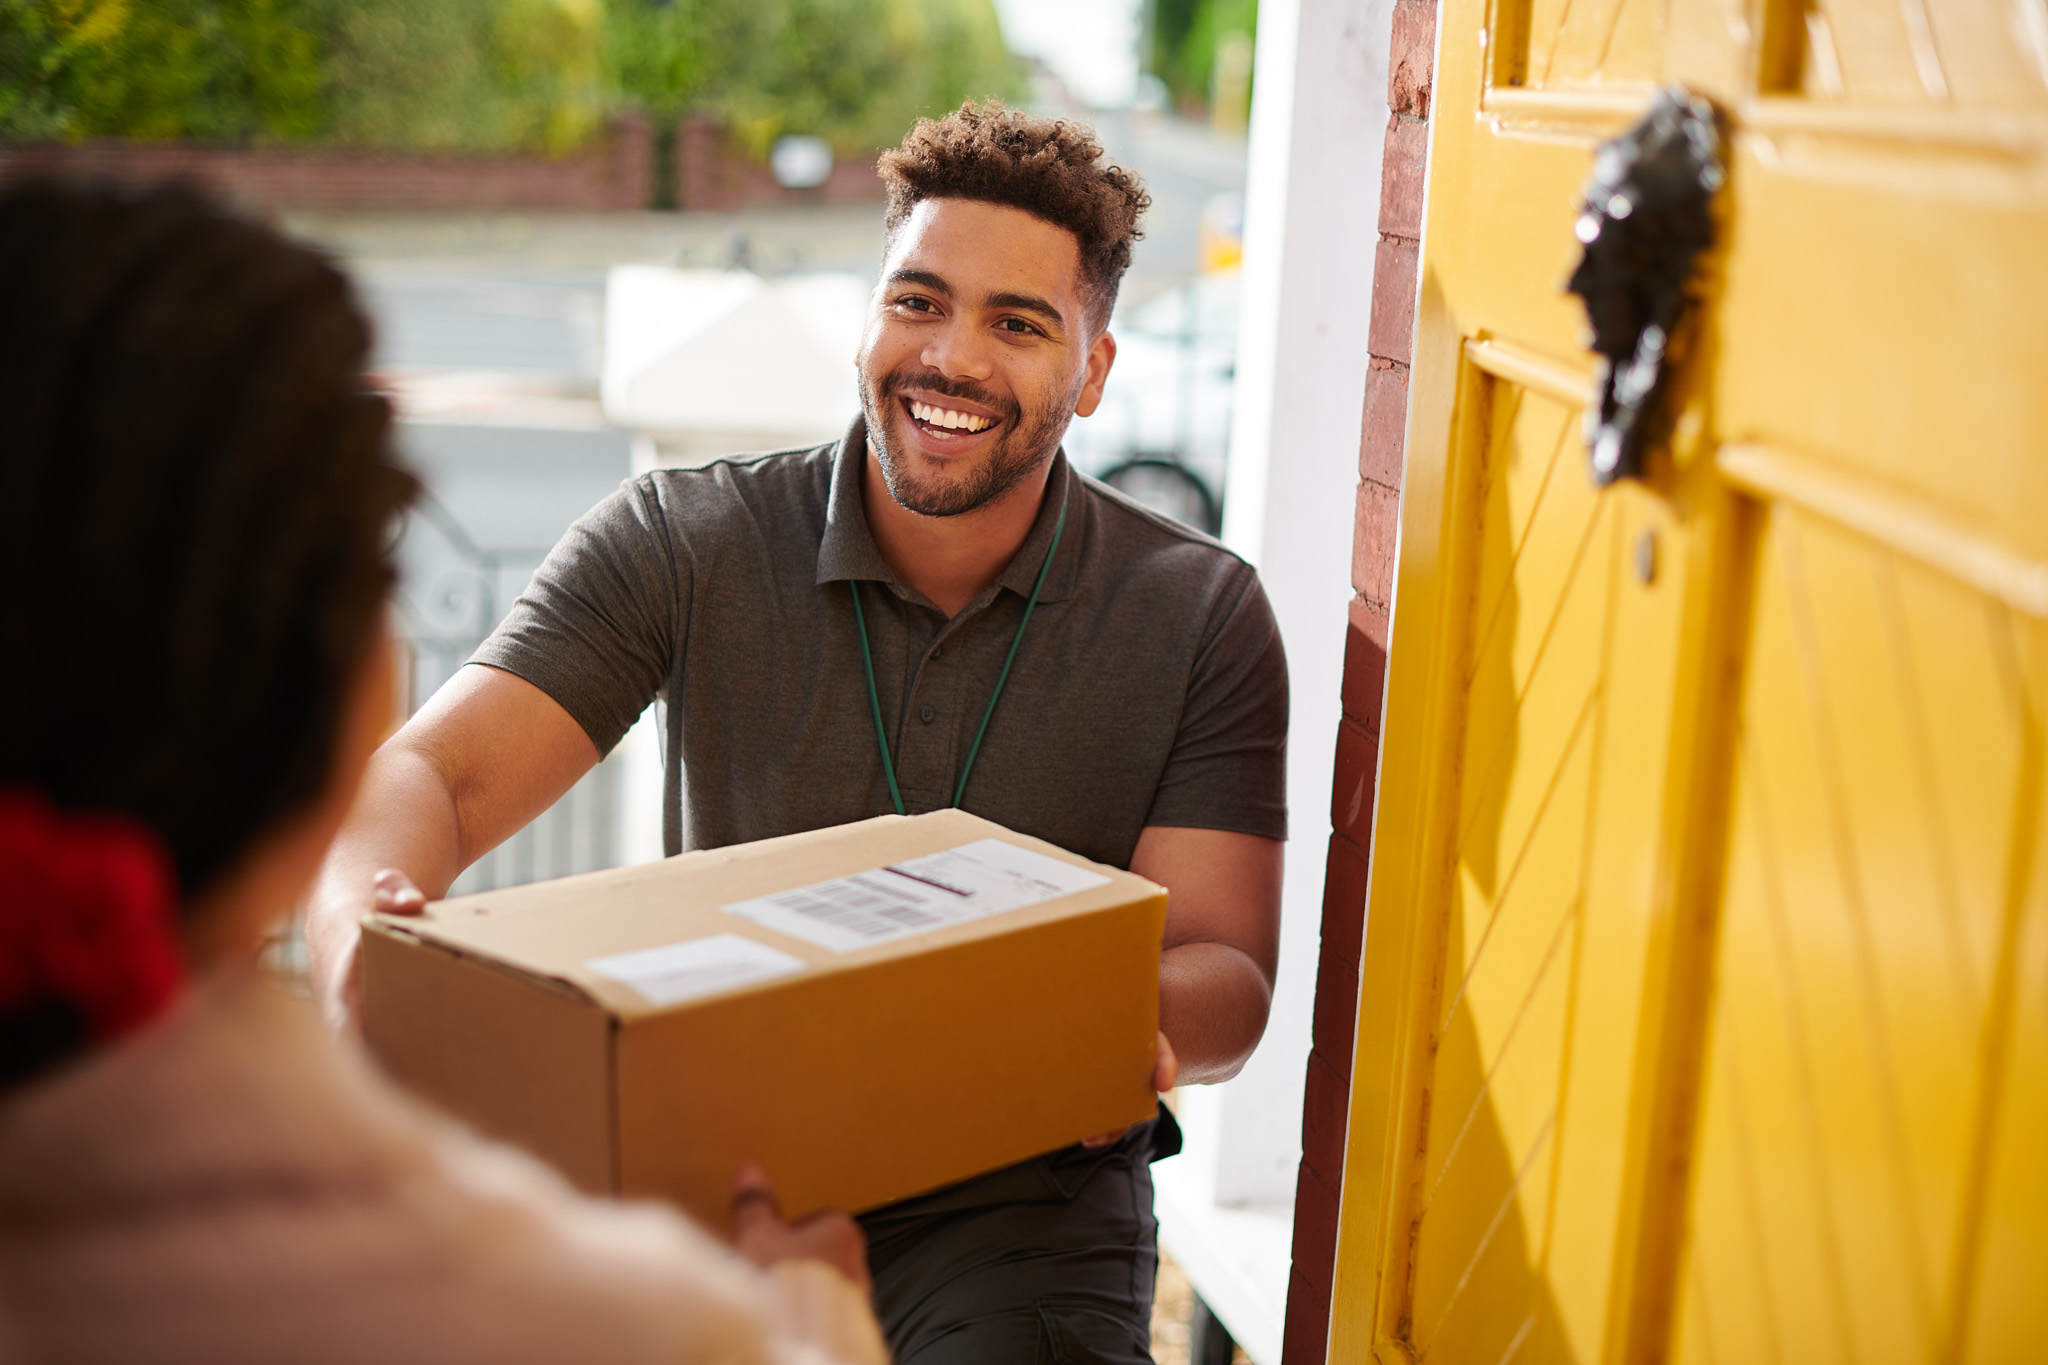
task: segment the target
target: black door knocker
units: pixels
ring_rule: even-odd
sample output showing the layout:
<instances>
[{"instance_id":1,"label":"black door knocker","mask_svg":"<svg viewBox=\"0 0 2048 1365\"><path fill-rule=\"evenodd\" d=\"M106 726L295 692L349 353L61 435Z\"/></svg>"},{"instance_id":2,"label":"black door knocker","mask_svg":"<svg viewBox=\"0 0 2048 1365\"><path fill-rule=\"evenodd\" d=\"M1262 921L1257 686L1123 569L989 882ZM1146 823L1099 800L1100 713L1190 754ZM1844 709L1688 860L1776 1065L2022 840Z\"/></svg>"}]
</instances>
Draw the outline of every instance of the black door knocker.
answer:
<instances>
[{"instance_id":1,"label":"black door knocker","mask_svg":"<svg viewBox=\"0 0 2048 1365\"><path fill-rule=\"evenodd\" d=\"M1704 99L1674 85L1657 91L1645 116L1633 128L1599 147L1575 230L1584 255L1565 287L1583 299L1593 333L1592 349L1601 357L1597 404L1586 410L1585 431L1595 484L1642 476L1645 456L1662 424L1654 420L1667 380L1666 350L1691 301L1689 289L1698 259L1714 242L1713 199L1725 180L1715 108Z\"/></svg>"}]
</instances>

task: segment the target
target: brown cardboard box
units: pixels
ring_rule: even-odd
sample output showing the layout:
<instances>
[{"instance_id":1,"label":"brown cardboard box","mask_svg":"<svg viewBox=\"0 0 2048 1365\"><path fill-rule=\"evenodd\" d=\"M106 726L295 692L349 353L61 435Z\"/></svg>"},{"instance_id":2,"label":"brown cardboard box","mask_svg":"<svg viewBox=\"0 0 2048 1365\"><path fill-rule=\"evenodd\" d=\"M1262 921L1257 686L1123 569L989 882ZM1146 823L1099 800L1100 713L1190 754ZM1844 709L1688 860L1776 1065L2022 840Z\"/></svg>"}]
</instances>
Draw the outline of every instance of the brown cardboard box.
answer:
<instances>
[{"instance_id":1,"label":"brown cardboard box","mask_svg":"<svg viewBox=\"0 0 2048 1365\"><path fill-rule=\"evenodd\" d=\"M748 1160L766 1167L791 1217L834 1205L858 1211L926 1191L1149 1117L1165 891L1145 880L954 810L906 818L896 816L433 904L424 918L382 917L366 926L362 951L363 1021L368 1044L399 1080L486 1132L528 1148L590 1191L670 1197L716 1228L724 1225L734 1173Z\"/></svg>"}]
</instances>

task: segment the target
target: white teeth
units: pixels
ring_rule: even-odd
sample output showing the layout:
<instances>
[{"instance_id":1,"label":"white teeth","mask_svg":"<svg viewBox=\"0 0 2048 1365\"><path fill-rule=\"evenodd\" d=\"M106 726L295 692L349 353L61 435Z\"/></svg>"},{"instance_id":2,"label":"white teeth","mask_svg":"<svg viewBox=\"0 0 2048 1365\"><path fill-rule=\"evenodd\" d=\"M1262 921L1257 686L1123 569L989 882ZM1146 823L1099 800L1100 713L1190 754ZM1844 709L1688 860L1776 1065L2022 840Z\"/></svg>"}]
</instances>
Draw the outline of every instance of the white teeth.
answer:
<instances>
[{"instance_id":1,"label":"white teeth","mask_svg":"<svg viewBox=\"0 0 2048 1365\"><path fill-rule=\"evenodd\" d=\"M971 433L978 432L994 424L991 419L957 411L942 409L930 404L914 402L910 405L914 417L929 424L949 429L965 430Z\"/></svg>"}]
</instances>

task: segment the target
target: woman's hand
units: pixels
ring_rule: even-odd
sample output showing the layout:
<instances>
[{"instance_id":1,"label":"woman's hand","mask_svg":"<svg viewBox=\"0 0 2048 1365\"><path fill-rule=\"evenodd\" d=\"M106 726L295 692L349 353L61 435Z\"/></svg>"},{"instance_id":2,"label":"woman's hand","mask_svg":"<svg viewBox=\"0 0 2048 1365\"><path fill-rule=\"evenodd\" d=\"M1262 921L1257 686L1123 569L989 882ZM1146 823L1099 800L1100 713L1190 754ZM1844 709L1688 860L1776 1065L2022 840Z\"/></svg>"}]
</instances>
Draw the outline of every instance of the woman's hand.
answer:
<instances>
[{"instance_id":1,"label":"woman's hand","mask_svg":"<svg viewBox=\"0 0 2048 1365\"><path fill-rule=\"evenodd\" d=\"M731 1208L735 1243L740 1252L763 1270L784 1260L817 1260L840 1272L865 1294L872 1290L863 1231L844 1211L826 1210L790 1224L783 1219L779 1202L763 1170L751 1164L738 1174Z\"/></svg>"}]
</instances>

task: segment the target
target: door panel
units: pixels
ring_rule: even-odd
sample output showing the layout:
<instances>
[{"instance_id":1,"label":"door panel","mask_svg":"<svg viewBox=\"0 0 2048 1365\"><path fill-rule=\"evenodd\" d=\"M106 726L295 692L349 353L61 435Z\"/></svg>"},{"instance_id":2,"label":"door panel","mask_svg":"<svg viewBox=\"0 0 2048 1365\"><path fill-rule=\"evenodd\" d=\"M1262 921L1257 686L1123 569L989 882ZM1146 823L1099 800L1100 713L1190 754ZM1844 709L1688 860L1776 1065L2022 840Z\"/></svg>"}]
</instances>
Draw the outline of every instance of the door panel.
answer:
<instances>
[{"instance_id":1,"label":"door panel","mask_svg":"<svg viewBox=\"0 0 2048 1365\"><path fill-rule=\"evenodd\" d=\"M2047 1337L2048 901L2038 868L2048 560L2048 0L1443 0L1391 664L1331 1337L1333 1359L1508 1361L2004 1360ZM1688 79L1727 114L1729 183L1695 321L1680 336L1670 439L1643 482L1595 491L1578 425L1593 373L1578 304L1560 291L1579 253L1571 226L1594 146L1637 116L1654 81Z\"/></svg>"},{"instance_id":2,"label":"door panel","mask_svg":"<svg viewBox=\"0 0 2048 1365\"><path fill-rule=\"evenodd\" d=\"M1711 1064L1707 1076L1686 1313L1702 1318L1680 1358L1721 1359L1721 1341L1784 1339L1793 1360L1940 1359L1961 1322L1955 1299L1973 1258L1986 1076L1983 1052L2002 928L2015 816L2030 799L2020 648L2027 626L2006 608L1865 540L1788 509L1775 510L1762 547L1735 791Z\"/></svg>"}]
</instances>

